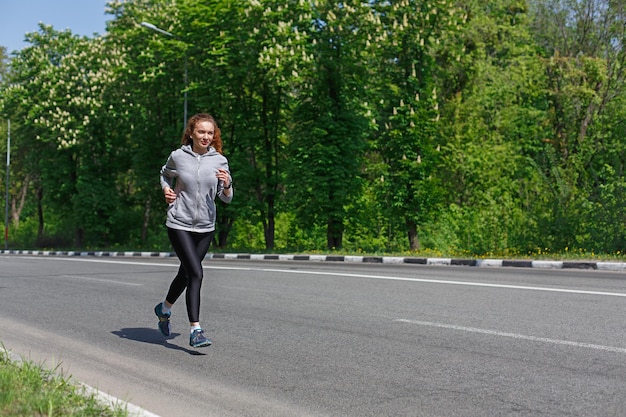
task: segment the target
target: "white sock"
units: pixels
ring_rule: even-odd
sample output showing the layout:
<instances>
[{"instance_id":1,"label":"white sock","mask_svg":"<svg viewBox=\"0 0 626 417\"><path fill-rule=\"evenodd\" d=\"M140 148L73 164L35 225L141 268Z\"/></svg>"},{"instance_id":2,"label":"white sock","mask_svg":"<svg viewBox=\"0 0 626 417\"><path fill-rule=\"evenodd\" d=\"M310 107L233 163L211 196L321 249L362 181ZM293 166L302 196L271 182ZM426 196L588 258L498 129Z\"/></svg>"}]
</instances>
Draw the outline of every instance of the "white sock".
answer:
<instances>
[{"instance_id":1,"label":"white sock","mask_svg":"<svg viewBox=\"0 0 626 417\"><path fill-rule=\"evenodd\" d=\"M192 325L190 329L190 333L192 333L196 330L200 330L201 328L201 326L199 325Z\"/></svg>"},{"instance_id":2,"label":"white sock","mask_svg":"<svg viewBox=\"0 0 626 417\"><path fill-rule=\"evenodd\" d=\"M162 313L166 315L170 313L171 311L171 307L167 307L165 301L162 304Z\"/></svg>"}]
</instances>

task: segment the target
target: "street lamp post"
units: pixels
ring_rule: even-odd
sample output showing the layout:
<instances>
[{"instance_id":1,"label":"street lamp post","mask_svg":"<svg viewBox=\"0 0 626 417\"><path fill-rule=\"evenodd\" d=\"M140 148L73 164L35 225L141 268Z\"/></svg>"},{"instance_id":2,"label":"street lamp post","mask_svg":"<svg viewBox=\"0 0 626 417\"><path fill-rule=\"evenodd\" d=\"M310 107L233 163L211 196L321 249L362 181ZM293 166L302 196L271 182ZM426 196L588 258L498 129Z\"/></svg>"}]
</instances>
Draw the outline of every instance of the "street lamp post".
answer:
<instances>
[{"instance_id":1,"label":"street lamp post","mask_svg":"<svg viewBox=\"0 0 626 417\"><path fill-rule=\"evenodd\" d=\"M6 190L5 201L5 250L9 249L8 248L8 239L9 203L9 191L10 169L10 133L11 129L10 118L8 121L7 153L6 162L6 181L5 186Z\"/></svg>"},{"instance_id":2,"label":"street lamp post","mask_svg":"<svg viewBox=\"0 0 626 417\"><path fill-rule=\"evenodd\" d=\"M187 95L188 73L188 63L187 54L185 50L184 61L184 112L183 129L185 128L187 121L187 114L188 104ZM143 21L145 22L141 22L141 26L156 32L163 35L176 39L180 39L175 35L169 32L162 29L151 23Z\"/></svg>"}]
</instances>

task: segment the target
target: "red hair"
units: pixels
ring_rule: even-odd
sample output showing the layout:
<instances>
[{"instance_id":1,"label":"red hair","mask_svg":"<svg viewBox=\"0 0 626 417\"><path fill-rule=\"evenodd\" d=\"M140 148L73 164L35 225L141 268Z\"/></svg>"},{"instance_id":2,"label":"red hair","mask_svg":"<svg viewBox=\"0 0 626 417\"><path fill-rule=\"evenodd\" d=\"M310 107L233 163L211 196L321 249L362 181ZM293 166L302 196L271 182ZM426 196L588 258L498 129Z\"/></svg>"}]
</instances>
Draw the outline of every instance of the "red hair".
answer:
<instances>
[{"instance_id":1,"label":"red hair","mask_svg":"<svg viewBox=\"0 0 626 417\"><path fill-rule=\"evenodd\" d=\"M188 121L181 142L183 144L193 144L191 136L196 127L198 123L203 121L207 121L213 124L215 131L213 139L211 145L218 153L222 154L222 147L221 132L213 116L205 113L200 113L191 117Z\"/></svg>"}]
</instances>

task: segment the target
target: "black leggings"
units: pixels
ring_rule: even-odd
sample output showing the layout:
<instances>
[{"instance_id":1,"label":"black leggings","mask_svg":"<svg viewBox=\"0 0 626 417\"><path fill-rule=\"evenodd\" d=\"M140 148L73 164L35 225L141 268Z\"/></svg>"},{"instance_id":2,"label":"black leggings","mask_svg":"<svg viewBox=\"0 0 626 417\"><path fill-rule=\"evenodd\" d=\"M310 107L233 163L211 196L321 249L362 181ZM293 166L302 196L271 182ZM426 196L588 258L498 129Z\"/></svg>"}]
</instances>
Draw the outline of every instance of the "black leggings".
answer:
<instances>
[{"instance_id":1,"label":"black leggings","mask_svg":"<svg viewBox=\"0 0 626 417\"><path fill-rule=\"evenodd\" d=\"M208 250L213 237L214 232L204 233L196 233L168 228L168 236L175 251L181 263L176 277L173 279L166 297L167 302L174 304L186 288L186 303L188 316L190 322L199 322L200 302L200 293L203 277L203 273L202 262Z\"/></svg>"}]
</instances>

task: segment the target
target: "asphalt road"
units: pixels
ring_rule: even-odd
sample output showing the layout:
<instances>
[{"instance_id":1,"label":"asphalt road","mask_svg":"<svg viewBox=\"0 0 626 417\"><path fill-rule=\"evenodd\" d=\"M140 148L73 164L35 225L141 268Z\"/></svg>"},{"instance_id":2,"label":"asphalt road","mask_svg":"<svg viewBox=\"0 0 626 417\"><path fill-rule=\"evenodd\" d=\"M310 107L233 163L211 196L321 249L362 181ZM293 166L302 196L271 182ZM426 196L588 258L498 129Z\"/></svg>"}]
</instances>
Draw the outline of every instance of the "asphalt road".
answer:
<instances>
[{"instance_id":1,"label":"asphalt road","mask_svg":"<svg viewBox=\"0 0 626 417\"><path fill-rule=\"evenodd\" d=\"M0 255L0 343L20 356L62 369L65 375L162 416L445 416L626 416L626 272L367 264L215 260L206 261L201 321L215 345L197 350L188 346L188 325L183 298L173 307L173 336L166 340L157 330L153 307L161 301L178 265L176 259L103 259Z\"/></svg>"}]
</instances>

